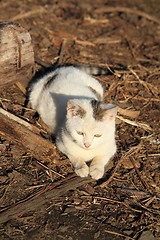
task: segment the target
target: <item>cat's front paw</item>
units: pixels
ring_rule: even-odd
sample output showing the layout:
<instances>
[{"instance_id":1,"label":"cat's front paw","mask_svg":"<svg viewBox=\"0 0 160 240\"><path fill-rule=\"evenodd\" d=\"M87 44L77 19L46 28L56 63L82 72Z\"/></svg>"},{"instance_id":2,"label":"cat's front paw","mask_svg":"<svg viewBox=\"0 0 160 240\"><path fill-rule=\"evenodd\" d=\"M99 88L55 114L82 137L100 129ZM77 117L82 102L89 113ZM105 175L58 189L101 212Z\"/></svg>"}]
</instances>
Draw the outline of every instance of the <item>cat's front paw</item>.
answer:
<instances>
[{"instance_id":1,"label":"cat's front paw","mask_svg":"<svg viewBox=\"0 0 160 240\"><path fill-rule=\"evenodd\" d=\"M97 180L103 177L104 172L104 168L99 168L98 166L94 165L90 167L90 175L92 178Z\"/></svg>"},{"instance_id":2,"label":"cat's front paw","mask_svg":"<svg viewBox=\"0 0 160 240\"><path fill-rule=\"evenodd\" d=\"M75 172L78 176L83 177L87 177L89 174L89 167L85 164L84 164L79 168L75 168Z\"/></svg>"}]
</instances>

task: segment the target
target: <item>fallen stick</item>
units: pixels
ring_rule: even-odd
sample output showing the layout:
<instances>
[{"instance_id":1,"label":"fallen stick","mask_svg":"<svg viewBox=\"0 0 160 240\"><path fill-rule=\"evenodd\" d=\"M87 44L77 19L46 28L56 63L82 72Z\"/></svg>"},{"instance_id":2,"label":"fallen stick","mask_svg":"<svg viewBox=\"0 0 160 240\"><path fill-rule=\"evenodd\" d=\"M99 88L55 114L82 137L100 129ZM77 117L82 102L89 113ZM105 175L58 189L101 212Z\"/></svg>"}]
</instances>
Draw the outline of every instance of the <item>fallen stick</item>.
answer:
<instances>
[{"instance_id":1,"label":"fallen stick","mask_svg":"<svg viewBox=\"0 0 160 240\"><path fill-rule=\"evenodd\" d=\"M1 108L0 109L0 114L1 114L9 119L14 121L18 123L19 124L23 125L24 126L30 130L34 132L39 134L40 132L40 130L38 128L24 120L18 117L13 114L12 114L9 112Z\"/></svg>"},{"instance_id":2,"label":"fallen stick","mask_svg":"<svg viewBox=\"0 0 160 240\"><path fill-rule=\"evenodd\" d=\"M35 54L34 58L36 63L41 66L46 67L44 68L48 68L52 66L52 64L44 61L42 60Z\"/></svg>"},{"instance_id":3,"label":"fallen stick","mask_svg":"<svg viewBox=\"0 0 160 240\"><path fill-rule=\"evenodd\" d=\"M152 129L148 124L137 122L127 119L126 119L121 116L117 116L117 120L118 119L127 123L134 126L139 127L147 131L152 131Z\"/></svg>"},{"instance_id":4,"label":"fallen stick","mask_svg":"<svg viewBox=\"0 0 160 240\"><path fill-rule=\"evenodd\" d=\"M123 7L107 7L105 8L99 8L95 10L96 13L113 12L124 12L134 14L145 18L158 24L160 24L160 20L159 19L148 14L144 12L137 10L129 8Z\"/></svg>"},{"instance_id":5,"label":"fallen stick","mask_svg":"<svg viewBox=\"0 0 160 240\"><path fill-rule=\"evenodd\" d=\"M43 7L39 6L40 7L37 7L27 12L19 14L15 16L10 19L12 21L16 21L20 19L30 18L31 17L35 17L36 15L43 14L47 14L47 10Z\"/></svg>"},{"instance_id":6,"label":"fallen stick","mask_svg":"<svg viewBox=\"0 0 160 240\"><path fill-rule=\"evenodd\" d=\"M100 186L101 188L102 186L102 188L107 186L112 180L114 177L116 172L124 160L128 158L130 156L131 156L139 151L141 147L141 143L139 143L139 145L132 147L123 155L122 156L121 158L118 162L115 168L113 173L107 181L102 183Z\"/></svg>"},{"instance_id":7,"label":"fallen stick","mask_svg":"<svg viewBox=\"0 0 160 240\"><path fill-rule=\"evenodd\" d=\"M140 115L140 111L125 109L124 109L120 107L119 106L118 111L121 115L124 115L132 118L136 118Z\"/></svg>"},{"instance_id":8,"label":"fallen stick","mask_svg":"<svg viewBox=\"0 0 160 240\"><path fill-rule=\"evenodd\" d=\"M63 179L57 183L52 183L54 184L50 185L45 189L41 190L37 193L9 207L0 210L0 222L1 224L6 222L11 219L16 217L27 213L28 212L38 209L43 205L48 202L51 201L60 196L63 196L67 191L76 189L78 187L83 185L84 184L94 181L94 180L88 177L89 178L82 178L78 177L73 174L67 178Z\"/></svg>"}]
</instances>

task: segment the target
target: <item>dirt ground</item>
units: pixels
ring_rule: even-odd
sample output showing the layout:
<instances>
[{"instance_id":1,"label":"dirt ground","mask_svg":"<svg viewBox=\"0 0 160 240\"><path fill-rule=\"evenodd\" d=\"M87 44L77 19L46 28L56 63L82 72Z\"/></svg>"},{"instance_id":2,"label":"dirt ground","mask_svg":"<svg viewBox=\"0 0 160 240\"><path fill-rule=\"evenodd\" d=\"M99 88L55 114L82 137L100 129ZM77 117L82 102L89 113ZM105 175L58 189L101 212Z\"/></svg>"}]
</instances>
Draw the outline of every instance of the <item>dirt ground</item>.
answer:
<instances>
[{"instance_id":1,"label":"dirt ground","mask_svg":"<svg viewBox=\"0 0 160 240\"><path fill-rule=\"evenodd\" d=\"M67 181L69 176L74 172L69 160L54 148L57 157L56 161L45 161L40 162L26 149L17 145L9 136L2 134L0 129L0 202L1 206L0 213L0 239L16 239L78 240L87 239L108 240L113 239L118 240L141 239L147 233L147 239L160 239L160 151L159 147L160 141L159 121L160 117L160 100L159 96L160 76L160 2L156 0L137 0L133 1L125 0L68 0L64 1L48 0L0 0L0 21L13 21L18 23L30 33L34 47L34 53L43 61L54 64L60 56L61 64L68 64L82 63L104 67L109 67L115 71L113 75L97 77L102 83L106 91L105 101L115 103L125 112L119 112L117 119L116 139L118 150L102 180L85 183L78 187L68 190L63 194L47 201L39 207L16 214L11 218L3 221L6 209L12 210L21 203L26 203L31 196L37 196L49 186ZM25 96L15 84L11 86L0 89L0 107L27 121L41 129L43 138L49 138L48 134L42 129L35 116L35 111L31 110L28 105L23 115ZM59 51L63 45L63 54Z\"/></svg>"}]
</instances>

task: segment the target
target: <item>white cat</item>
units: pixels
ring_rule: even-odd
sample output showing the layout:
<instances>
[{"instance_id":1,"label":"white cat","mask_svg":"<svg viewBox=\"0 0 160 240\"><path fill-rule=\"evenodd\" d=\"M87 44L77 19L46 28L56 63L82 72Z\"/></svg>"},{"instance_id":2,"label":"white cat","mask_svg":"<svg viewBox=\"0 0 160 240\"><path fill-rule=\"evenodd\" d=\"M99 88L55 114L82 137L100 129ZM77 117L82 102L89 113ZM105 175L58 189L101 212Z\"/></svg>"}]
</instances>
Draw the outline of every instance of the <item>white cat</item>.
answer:
<instances>
[{"instance_id":1,"label":"white cat","mask_svg":"<svg viewBox=\"0 0 160 240\"><path fill-rule=\"evenodd\" d=\"M107 104L102 101L104 92L100 83L83 71L72 66L61 67L45 75L32 85L31 89L30 98L32 108L37 110L45 124L53 128L53 132L56 136L56 144L59 150L66 154L73 165L77 174L81 177L86 177L89 175L95 179L100 179L103 175L105 166L116 151L115 134L115 119L117 111L117 106L112 104ZM85 163L91 161L90 167Z\"/></svg>"}]
</instances>

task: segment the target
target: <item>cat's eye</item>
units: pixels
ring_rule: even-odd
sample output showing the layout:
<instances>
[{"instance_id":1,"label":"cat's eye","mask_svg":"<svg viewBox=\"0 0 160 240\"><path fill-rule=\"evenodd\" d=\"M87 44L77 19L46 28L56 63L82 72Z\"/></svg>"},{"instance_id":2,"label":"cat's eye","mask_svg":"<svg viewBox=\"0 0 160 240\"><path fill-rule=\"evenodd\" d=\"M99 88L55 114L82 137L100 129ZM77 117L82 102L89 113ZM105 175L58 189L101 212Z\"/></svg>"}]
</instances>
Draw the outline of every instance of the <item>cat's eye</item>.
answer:
<instances>
[{"instance_id":1,"label":"cat's eye","mask_svg":"<svg viewBox=\"0 0 160 240\"><path fill-rule=\"evenodd\" d=\"M94 137L101 137L103 135L99 134L95 134Z\"/></svg>"},{"instance_id":2,"label":"cat's eye","mask_svg":"<svg viewBox=\"0 0 160 240\"><path fill-rule=\"evenodd\" d=\"M83 132L79 131L77 131L78 136L79 135L83 135Z\"/></svg>"}]
</instances>

